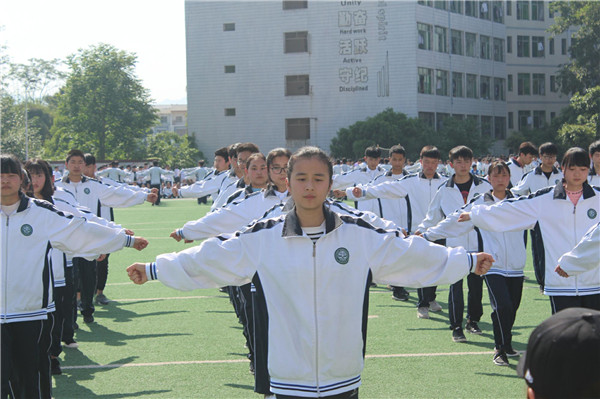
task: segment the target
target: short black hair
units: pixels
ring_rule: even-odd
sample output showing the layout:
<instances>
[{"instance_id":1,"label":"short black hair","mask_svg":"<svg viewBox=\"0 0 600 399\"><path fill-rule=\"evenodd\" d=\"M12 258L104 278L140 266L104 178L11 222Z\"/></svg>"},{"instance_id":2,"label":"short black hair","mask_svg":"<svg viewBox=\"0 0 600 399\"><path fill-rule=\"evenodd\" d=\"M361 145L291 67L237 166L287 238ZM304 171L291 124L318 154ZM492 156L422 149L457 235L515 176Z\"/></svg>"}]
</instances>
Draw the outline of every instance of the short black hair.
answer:
<instances>
[{"instance_id":1,"label":"short black hair","mask_svg":"<svg viewBox=\"0 0 600 399\"><path fill-rule=\"evenodd\" d=\"M532 155L536 156L538 155L538 151L536 147L533 143L529 142L522 142L519 147L518 154Z\"/></svg>"},{"instance_id":2,"label":"short black hair","mask_svg":"<svg viewBox=\"0 0 600 399\"><path fill-rule=\"evenodd\" d=\"M590 161L588 153L583 149L579 147L572 147L566 152L562 160L561 165L563 170L570 167L583 167L590 168Z\"/></svg>"},{"instance_id":3,"label":"short black hair","mask_svg":"<svg viewBox=\"0 0 600 399\"><path fill-rule=\"evenodd\" d=\"M97 164L96 163L96 159L95 156L90 153L86 153L85 155L84 153L84 159L86 166L93 165Z\"/></svg>"},{"instance_id":4,"label":"short black hair","mask_svg":"<svg viewBox=\"0 0 600 399\"><path fill-rule=\"evenodd\" d=\"M398 144L391 147L389 152L391 157L391 154L399 154L405 156L406 156L406 152L403 146L399 144Z\"/></svg>"},{"instance_id":5,"label":"short black hair","mask_svg":"<svg viewBox=\"0 0 600 399\"><path fill-rule=\"evenodd\" d=\"M71 158L74 157L80 157L83 159L85 159L84 153L80 150L76 149L71 149L67 155L66 160L67 164Z\"/></svg>"},{"instance_id":6,"label":"short black hair","mask_svg":"<svg viewBox=\"0 0 600 399\"><path fill-rule=\"evenodd\" d=\"M225 161L229 162L229 152L228 147L224 147L220 148L214 152L215 157L217 156L221 156Z\"/></svg>"},{"instance_id":7,"label":"short black hair","mask_svg":"<svg viewBox=\"0 0 600 399\"><path fill-rule=\"evenodd\" d=\"M596 152L600 152L600 140L595 140L597 141L592 142L589 147L589 155L592 156Z\"/></svg>"},{"instance_id":8,"label":"short black hair","mask_svg":"<svg viewBox=\"0 0 600 399\"><path fill-rule=\"evenodd\" d=\"M16 174L23 178L23 169L21 163L17 157L11 154L1 155L0 173L5 174Z\"/></svg>"},{"instance_id":9,"label":"short black hair","mask_svg":"<svg viewBox=\"0 0 600 399\"><path fill-rule=\"evenodd\" d=\"M549 155L557 155L558 151L558 150L557 146L553 143L551 142L547 142L540 145L539 150L539 154L542 155L546 154Z\"/></svg>"},{"instance_id":10,"label":"short black hair","mask_svg":"<svg viewBox=\"0 0 600 399\"><path fill-rule=\"evenodd\" d=\"M441 156L440 152L437 147L431 145L427 145L422 148L420 154L420 158L425 158L423 157L438 159L438 161L441 157Z\"/></svg>"},{"instance_id":11,"label":"short black hair","mask_svg":"<svg viewBox=\"0 0 600 399\"><path fill-rule=\"evenodd\" d=\"M381 149L378 147L374 146L370 146L365 149L365 155L366 157L375 158L381 158Z\"/></svg>"},{"instance_id":12,"label":"short black hair","mask_svg":"<svg viewBox=\"0 0 600 399\"><path fill-rule=\"evenodd\" d=\"M275 148L268 153L266 159L268 169L269 168L270 168L274 158L278 157L283 156L288 158L288 162L292 154L290 150L285 148Z\"/></svg>"},{"instance_id":13,"label":"short black hair","mask_svg":"<svg viewBox=\"0 0 600 399\"><path fill-rule=\"evenodd\" d=\"M236 158L239 153L247 151L251 153L251 154L260 152L259 148L256 144L249 142L245 142L247 143L242 143L237 146L236 151Z\"/></svg>"},{"instance_id":14,"label":"short black hair","mask_svg":"<svg viewBox=\"0 0 600 399\"><path fill-rule=\"evenodd\" d=\"M472 151L469 147L462 145L452 148L449 152L449 158L452 162L458 159L458 158L469 159L473 159L473 153Z\"/></svg>"}]
</instances>

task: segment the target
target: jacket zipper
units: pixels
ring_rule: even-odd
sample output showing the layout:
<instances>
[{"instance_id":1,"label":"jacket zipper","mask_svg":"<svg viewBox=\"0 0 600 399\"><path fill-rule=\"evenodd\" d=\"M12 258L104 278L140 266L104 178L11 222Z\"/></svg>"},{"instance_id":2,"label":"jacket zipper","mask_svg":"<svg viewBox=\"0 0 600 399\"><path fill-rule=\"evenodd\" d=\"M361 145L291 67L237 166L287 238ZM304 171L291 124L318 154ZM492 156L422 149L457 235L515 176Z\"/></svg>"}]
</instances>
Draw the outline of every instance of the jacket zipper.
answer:
<instances>
[{"instance_id":1,"label":"jacket zipper","mask_svg":"<svg viewBox=\"0 0 600 399\"><path fill-rule=\"evenodd\" d=\"M4 285L3 289L4 293L4 303L3 316L4 322L5 324L7 319L8 303L7 293L8 291L8 283L7 279L8 269L8 244L9 228L8 230L9 224L9 217L7 214L6 219L6 232L4 254Z\"/></svg>"},{"instance_id":2,"label":"jacket zipper","mask_svg":"<svg viewBox=\"0 0 600 399\"><path fill-rule=\"evenodd\" d=\"M316 386L317 394L320 395L319 370L319 340L318 327L317 304L317 275L316 252L316 242L313 242L313 254L312 252L313 260L313 267L314 289L314 309L315 331L315 354L316 376Z\"/></svg>"},{"instance_id":3,"label":"jacket zipper","mask_svg":"<svg viewBox=\"0 0 600 399\"><path fill-rule=\"evenodd\" d=\"M574 204L573 209L573 219L574 227L573 225L574 242L576 243L580 240L577 240L577 219L576 210L577 204ZM576 295L579 295L578 288L578 280L576 275L575 278L575 291Z\"/></svg>"}]
</instances>

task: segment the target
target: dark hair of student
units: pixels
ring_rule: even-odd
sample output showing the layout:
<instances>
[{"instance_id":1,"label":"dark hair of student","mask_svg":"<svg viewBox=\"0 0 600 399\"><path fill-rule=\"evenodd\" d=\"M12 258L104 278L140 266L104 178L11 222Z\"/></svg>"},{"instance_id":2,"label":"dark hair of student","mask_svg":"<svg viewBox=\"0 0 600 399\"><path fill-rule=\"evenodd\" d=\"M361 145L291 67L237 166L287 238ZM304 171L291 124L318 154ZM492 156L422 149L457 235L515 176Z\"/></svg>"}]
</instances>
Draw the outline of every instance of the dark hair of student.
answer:
<instances>
[{"instance_id":1,"label":"dark hair of student","mask_svg":"<svg viewBox=\"0 0 600 399\"><path fill-rule=\"evenodd\" d=\"M462 145L452 148L449 152L449 157L450 161L454 162L456 160L460 158L462 158L466 160L473 159L473 153L472 151L469 147Z\"/></svg>"},{"instance_id":2,"label":"dark hair of student","mask_svg":"<svg viewBox=\"0 0 600 399\"><path fill-rule=\"evenodd\" d=\"M589 155L592 156L596 152L600 152L600 140L595 140L597 141L592 142L589 147Z\"/></svg>"},{"instance_id":3,"label":"dark hair of student","mask_svg":"<svg viewBox=\"0 0 600 399\"><path fill-rule=\"evenodd\" d=\"M522 142L519 147L518 154L523 154L528 155L530 154L536 156L538 155L538 150L534 144L530 142Z\"/></svg>"},{"instance_id":4,"label":"dark hair of student","mask_svg":"<svg viewBox=\"0 0 600 399\"><path fill-rule=\"evenodd\" d=\"M85 155L84 153L84 161L86 165L87 166L94 165L96 164L96 160L95 156L90 153L86 153Z\"/></svg>"},{"instance_id":5,"label":"dark hair of student","mask_svg":"<svg viewBox=\"0 0 600 399\"><path fill-rule=\"evenodd\" d=\"M553 143L551 142L547 142L539 146L539 154L542 155L546 154L547 155L557 155L558 151L558 150L557 146Z\"/></svg>"},{"instance_id":6,"label":"dark hair of student","mask_svg":"<svg viewBox=\"0 0 600 399\"><path fill-rule=\"evenodd\" d=\"M288 158L288 161L292 154L290 150L285 148L275 148L268 153L266 159L268 169L269 168L270 168L273 161L276 157L280 157L283 156Z\"/></svg>"},{"instance_id":7,"label":"dark hair of student","mask_svg":"<svg viewBox=\"0 0 600 399\"><path fill-rule=\"evenodd\" d=\"M25 169L29 175L31 181L31 174L44 174L45 180L44 185L40 193L43 199L49 201L54 193L54 189L52 183L51 167L45 160L37 159L36 159L25 162ZM33 191L30 196L34 198ZM30 190L33 190L32 186Z\"/></svg>"},{"instance_id":8,"label":"dark hair of student","mask_svg":"<svg viewBox=\"0 0 600 399\"><path fill-rule=\"evenodd\" d=\"M590 162L588 153L584 149L577 147L572 147L566 152L562 160L561 165L563 170L570 167L583 167L590 168Z\"/></svg>"},{"instance_id":9,"label":"dark hair of student","mask_svg":"<svg viewBox=\"0 0 600 399\"><path fill-rule=\"evenodd\" d=\"M71 158L74 157L80 157L83 159L85 159L84 153L80 150L76 149L71 149L67 155L66 162L68 163Z\"/></svg>"},{"instance_id":10,"label":"dark hair of student","mask_svg":"<svg viewBox=\"0 0 600 399\"><path fill-rule=\"evenodd\" d=\"M257 159L261 159L265 161L266 163L266 158L263 153L258 152L260 153L252 153L248 158L246 161L245 169L249 169L252 162Z\"/></svg>"},{"instance_id":11,"label":"dark hair of student","mask_svg":"<svg viewBox=\"0 0 600 399\"><path fill-rule=\"evenodd\" d=\"M333 166L331 161L328 155L324 151L317 147L310 146L306 146L301 148L294 153L290 158L288 164L288 179L290 179L293 171L294 166L297 161L301 159L306 159L315 158L323 163L327 166L329 175L329 181L332 182L333 170Z\"/></svg>"},{"instance_id":12,"label":"dark hair of student","mask_svg":"<svg viewBox=\"0 0 600 399\"><path fill-rule=\"evenodd\" d=\"M494 172L498 173L502 173L502 171L506 171L510 177L510 169L507 164L503 161L499 159L496 160L492 161L488 170L488 175L491 175L493 171Z\"/></svg>"},{"instance_id":13,"label":"dark hair of student","mask_svg":"<svg viewBox=\"0 0 600 399\"><path fill-rule=\"evenodd\" d=\"M13 154L1 155L0 173L5 174L16 174L23 178L23 170L20 162Z\"/></svg>"},{"instance_id":14,"label":"dark hair of student","mask_svg":"<svg viewBox=\"0 0 600 399\"><path fill-rule=\"evenodd\" d=\"M227 147L227 148L229 159L236 158L237 158L237 149L240 144L241 146L241 143L234 143Z\"/></svg>"},{"instance_id":15,"label":"dark hair of student","mask_svg":"<svg viewBox=\"0 0 600 399\"><path fill-rule=\"evenodd\" d=\"M365 155L366 157L375 158L380 158L381 156L381 149L378 147L372 146L365 148Z\"/></svg>"},{"instance_id":16,"label":"dark hair of student","mask_svg":"<svg viewBox=\"0 0 600 399\"><path fill-rule=\"evenodd\" d=\"M395 145L390 148L390 158L392 154L399 154L405 156L406 156L406 152L403 146L399 144L397 145Z\"/></svg>"},{"instance_id":17,"label":"dark hair of student","mask_svg":"<svg viewBox=\"0 0 600 399\"><path fill-rule=\"evenodd\" d=\"M224 147L220 148L214 152L215 157L217 156L221 156L227 162L229 162L229 155L230 157L229 151L227 147Z\"/></svg>"},{"instance_id":18,"label":"dark hair of student","mask_svg":"<svg viewBox=\"0 0 600 399\"><path fill-rule=\"evenodd\" d=\"M422 148L420 154L420 158L425 158L423 157L438 159L438 161L441 157L441 156L440 152L437 147L431 145L427 145Z\"/></svg>"},{"instance_id":19,"label":"dark hair of student","mask_svg":"<svg viewBox=\"0 0 600 399\"><path fill-rule=\"evenodd\" d=\"M249 142L245 142L247 143L240 143L236 149L237 154L247 151L251 153L251 154L255 153L259 153L260 151L257 145L253 143Z\"/></svg>"},{"instance_id":20,"label":"dark hair of student","mask_svg":"<svg viewBox=\"0 0 600 399\"><path fill-rule=\"evenodd\" d=\"M158 166L159 164L159 162L157 161L153 161L153 166Z\"/></svg>"}]
</instances>

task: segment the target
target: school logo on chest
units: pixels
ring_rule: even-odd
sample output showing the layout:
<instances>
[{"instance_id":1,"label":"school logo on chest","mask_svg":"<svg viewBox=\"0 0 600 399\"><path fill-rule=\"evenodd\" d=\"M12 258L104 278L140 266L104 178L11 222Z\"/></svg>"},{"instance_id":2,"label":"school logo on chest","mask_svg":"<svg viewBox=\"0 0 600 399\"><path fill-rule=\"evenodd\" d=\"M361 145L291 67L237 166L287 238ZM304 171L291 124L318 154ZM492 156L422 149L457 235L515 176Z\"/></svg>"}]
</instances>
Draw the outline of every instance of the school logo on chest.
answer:
<instances>
[{"instance_id":1,"label":"school logo on chest","mask_svg":"<svg viewBox=\"0 0 600 399\"><path fill-rule=\"evenodd\" d=\"M595 209L590 208L587 212L587 216L591 219L592 219L596 218L597 214L597 211Z\"/></svg>"},{"instance_id":2,"label":"school logo on chest","mask_svg":"<svg viewBox=\"0 0 600 399\"><path fill-rule=\"evenodd\" d=\"M340 247L335 251L334 256L335 260L340 264L344 265L348 263L349 261L349 252L346 248L342 247Z\"/></svg>"},{"instance_id":3,"label":"school logo on chest","mask_svg":"<svg viewBox=\"0 0 600 399\"><path fill-rule=\"evenodd\" d=\"M90 189L86 187L83 191L84 191L85 194L90 194Z\"/></svg>"},{"instance_id":4,"label":"school logo on chest","mask_svg":"<svg viewBox=\"0 0 600 399\"><path fill-rule=\"evenodd\" d=\"M31 225L27 224L23 224L20 229L21 233L25 236L29 236L33 233L33 229Z\"/></svg>"}]
</instances>

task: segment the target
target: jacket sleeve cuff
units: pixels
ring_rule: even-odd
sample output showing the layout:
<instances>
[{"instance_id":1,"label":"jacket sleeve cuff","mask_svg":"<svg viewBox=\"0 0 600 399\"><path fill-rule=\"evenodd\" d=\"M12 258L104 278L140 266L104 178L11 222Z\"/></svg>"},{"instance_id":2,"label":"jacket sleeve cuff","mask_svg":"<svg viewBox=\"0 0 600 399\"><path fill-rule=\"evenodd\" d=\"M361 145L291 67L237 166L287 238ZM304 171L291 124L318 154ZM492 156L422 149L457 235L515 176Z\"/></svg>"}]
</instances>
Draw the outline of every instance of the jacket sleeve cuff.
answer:
<instances>
[{"instance_id":1,"label":"jacket sleeve cuff","mask_svg":"<svg viewBox=\"0 0 600 399\"><path fill-rule=\"evenodd\" d=\"M468 253L469 261L469 272L472 273L473 273L475 268L477 264L477 254L474 252L470 252Z\"/></svg>"},{"instance_id":2,"label":"jacket sleeve cuff","mask_svg":"<svg viewBox=\"0 0 600 399\"><path fill-rule=\"evenodd\" d=\"M146 274L147 278L149 281L158 279L157 274L156 266L156 262L146 263Z\"/></svg>"},{"instance_id":3,"label":"jacket sleeve cuff","mask_svg":"<svg viewBox=\"0 0 600 399\"><path fill-rule=\"evenodd\" d=\"M126 238L125 247L132 247L134 243L135 237L129 235L125 235Z\"/></svg>"},{"instance_id":4,"label":"jacket sleeve cuff","mask_svg":"<svg viewBox=\"0 0 600 399\"><path fill-rule=\"evenodd\" d=\"M183 233L183 228L181 228L176 231L177 235L179 235L182 239L186 239Z\"/></svg>"}]
</instances>

